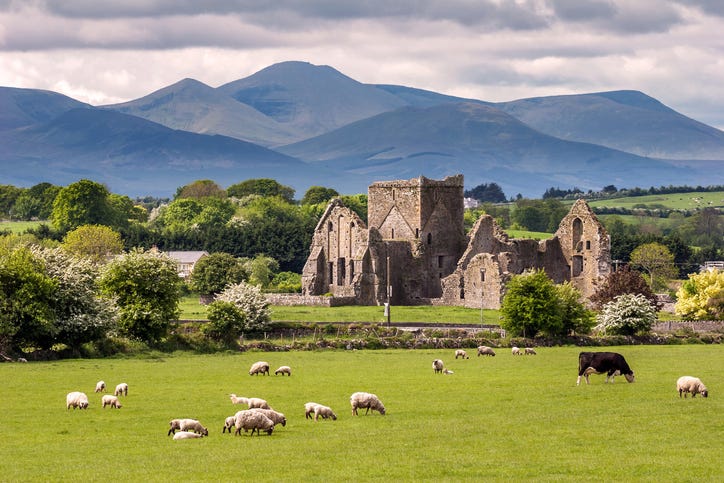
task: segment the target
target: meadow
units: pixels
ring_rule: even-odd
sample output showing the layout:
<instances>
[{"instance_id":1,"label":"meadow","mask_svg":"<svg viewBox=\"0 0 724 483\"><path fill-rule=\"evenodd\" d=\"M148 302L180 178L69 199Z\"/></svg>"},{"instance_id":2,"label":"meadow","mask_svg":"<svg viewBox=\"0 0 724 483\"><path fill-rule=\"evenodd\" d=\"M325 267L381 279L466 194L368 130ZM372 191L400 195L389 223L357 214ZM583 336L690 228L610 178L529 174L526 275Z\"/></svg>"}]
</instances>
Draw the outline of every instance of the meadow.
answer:
<instances>
[{"instance_id":1,"label":"meadow","mask_svg":"<svg viewBox=\"0 0 724 483\"><path fill-rule=\"evenodd\" d=\"M231 353L211 355L176 354L134 359L104 359L0 364L4 442L0 446L0 474L3 481L96 481L120 478L126 481L166 481L178 478L209 481L337 481L354 480L439 481L451 480L622 481L721 481L724 476L721 454L724 448L723 347L715 345L631 346L610 348L623 354L636 373L636 383L629 384L619 377L614 384L604 384L605 376L591 376L591 385L576 386L578 347L538 348L538 356L511 356L509 349L500 349L497 356L454 360L452 350L415 350ZM228 394L262 397L287 416L288 424L262 436L221 434L224 418L241 408L229 401ZM167 434L170 418L195 417L210 428L209 438L174 442ZM376 393L385 404L388 414L350 415L349 394L359 390ZM101 378L112 388L123 380L130 385L121 410L102 409L93 388ZM710 398L680 399L675 390L675 380L684 373L700 377L710 389ZM248 376L248 368L256 360L292 367L293 376ZM305 421L303 405L310 400L332 406L339 420ZM74 390L86 391L91 402L88 410L65 410L65 394ZM431 361L441 357L454 375L432 374Z\"/></svg>"}]
</instances>

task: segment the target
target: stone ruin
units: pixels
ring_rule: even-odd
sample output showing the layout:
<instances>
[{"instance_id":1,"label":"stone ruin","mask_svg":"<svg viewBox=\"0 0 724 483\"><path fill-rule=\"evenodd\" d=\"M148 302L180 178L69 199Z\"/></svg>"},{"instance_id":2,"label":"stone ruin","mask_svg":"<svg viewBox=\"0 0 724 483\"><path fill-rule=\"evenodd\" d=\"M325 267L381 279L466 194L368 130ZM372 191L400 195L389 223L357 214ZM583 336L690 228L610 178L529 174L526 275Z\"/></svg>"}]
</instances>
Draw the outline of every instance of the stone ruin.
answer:
<instances>
[{"instance_id":1,"label":"stone ruin","mask_svg":"<svg viewBox=\"0 0 724 483\"><path fill-rule=\"evenodd\" d=\"M595 292L598 284L611 270L610 237L584 199L576 201L552 238L544 240L510 238L489 215L482 215L467 236L464 229L463 175L456 175L438 181L422 177L407 180L375 182L368 189L368 225L338 198L330 202L315 228L308 258L302 273L302 290L304 295L329 295L361 305L381 305L389 301L392 305L451 305L495 309L500 307L507 281L514 275L533 269L543 269L556 284L569 281L587 298Z\"/></svg>"}]
</instances>

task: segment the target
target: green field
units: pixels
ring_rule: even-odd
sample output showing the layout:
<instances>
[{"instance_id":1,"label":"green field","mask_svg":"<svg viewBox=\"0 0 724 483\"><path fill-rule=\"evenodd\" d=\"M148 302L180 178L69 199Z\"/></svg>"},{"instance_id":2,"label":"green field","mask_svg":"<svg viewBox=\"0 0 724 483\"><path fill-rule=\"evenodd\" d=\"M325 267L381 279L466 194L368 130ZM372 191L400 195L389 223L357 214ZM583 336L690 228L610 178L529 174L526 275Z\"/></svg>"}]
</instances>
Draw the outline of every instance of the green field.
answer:
<instances>
[{"instance_id":1,"label":"green field","mask_svg":"<svg viewBox=\"0 0 724 483\"><path fill-rule=\"evenodd\" d=\"M33 221L0 221L0 231L8 230L12 233L20 234L24 232L30 228L36 228L43 222Z\"/></svg>"},{"instance_id":2,"label":"green field","mask_svg":"<svg viewBox=\"0 0 724 483\"><path fill-rule=\"evenodd\" d=\"M452 350L250 353L201 356L181 355L144 359L67 360L55 362L0 365L4 443L0 447L0 473L3 481L166 481L178 479L212 481L470 481L475 480L600 481L722 481L724 474L721 455L724 448L723 347L715 345L637 346L611 348L624 354L638 378L632 385L617 377L615 384L604 384L604 376L592 376L592 385L575 387L578 347L540 348L537 356L515 357L502 348L496 357L454 360ZM287 416L288 426L276 428L271 436L228 435L221 432L224 418L239 409L227 397L231 394L262 397ZM174 442L167 434L169 419L193 416L209 427L209 438ZM386 406L388 415L350 415L349 394L359 390L377 393ZM94 388L100 378L111 387L123 380L130 385L121 410L101 409ZM680 399L675 392L675 379L684 373L701 377L712 392L710 398ZM307 400L327 404L337 412L338 421L305 421L302 407ZM287 363L293 370L293 376L248 376L248 368L255 360L267 360L273 367ZM92 402L88 410L65 410L65 393L75 390L85 391ZM433 375L431 360L440 357L455 374Z\"/></svg>"},{"instance_id":3,"label":"green field","mask_svg":"<svg viewBox=\"0 0 724 483\"><path fill-rule=\"evenodd\" d=\"M700 192L678 193L632 197L616 198L601 200L589 200L588 205L594 208L599 207L618 207L632 209L637 205L662 205L668 209L689 210L698 208L715 207L724 208L724 191L719 191L715 192Z\"/></svg>"}]
</instances>

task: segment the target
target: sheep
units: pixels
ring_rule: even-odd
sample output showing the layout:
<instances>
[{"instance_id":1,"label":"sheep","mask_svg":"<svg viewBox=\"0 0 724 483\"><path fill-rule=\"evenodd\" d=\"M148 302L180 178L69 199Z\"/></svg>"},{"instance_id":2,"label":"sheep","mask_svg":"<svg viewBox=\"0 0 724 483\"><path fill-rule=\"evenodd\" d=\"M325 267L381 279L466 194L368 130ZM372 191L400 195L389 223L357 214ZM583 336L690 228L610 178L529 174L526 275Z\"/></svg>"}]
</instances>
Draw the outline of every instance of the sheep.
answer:
<instances>
[{"instance_id":1,"label":"sheep","mask_svg":"<svg viewBox=\"0 0 724 483\"><path fill-rule=\"evenodd\" d=\"M691 393L693 399L697 394L701 394L704 398L708 398L708 391L706 387L700 379L695 377L689 376L681 376L677 381L677 388L680 398L684 393L684 398L686 398L686 393Z\"/></svg>"},{"instance_id":2,"label":"sheep","mask_svg":"<svg viewBox=\"0 0 724 483\"><path fill-rule=\"evenodd\" d=\"M105 409L106 405L110 405L111 408L115 408L120 409L122 406L117 396L109 395L103 395L102 398L101 403L102 401L102 407Z\"/></svg>"},{"instance_id":3,"label":"sheep","mask_svg":"<svg viewBox=\"0 0 724 483\"><path fill-rule=\"evenodd\" d=\"M466 352L465 350L459 349L455 351L455 359L459 359L457 358L460 357L464 359L469 359L469 357Z\"/></svg>"},{"instance_id":4,"label":"sheep","mask_svg":"<svg viewBox=\"0 0 724 483\"><path fill-rule=\"evenodd\" d=\"M312 419L312 413L314 412L314 408L320 404L313 402L308 402L304 404L305 410L305 419Z\"/></svg>"},{"instance_id":5,"label":"sheep","mask_svg":"<svg viewBox=\"0 0 724 483\"><path fill-rule=\"evenodd\" d=\"M259 398L251 397L253 398L239 397L234 394L230 394L230 399L233 404L246 404L249 409L256 408L267 409L271 409L269 405L266 400Z\"/></svg>"},{"instance_id":6,"label":"sheep","mask_svg":"<svg viewBox=\"0 0 724 483\"><path fill-rule=\"evenodd\" d=\"M230 416L226 418L225 419L224 427L222 429L222 433L224 433L228 430L229 434L233 433L232 432L231 428L235 426L235 416Z\"/></svg>"},{"instance_id":7,"label":"sheep","mask_svg":"<svg viewBox=\"0 0 724 483\"><path fill-rule=\"evenodd\" d=\"M447 375L454 374L454 372L453 371L448 369L444 369L443 372L443 374Z\"/></svg>"},{"instance_id":8,"label":"sheep","mask_svg":"<svg viewBox=\"0 0 724 483\"><path fill-rule=\"evenodd\" d=\"M119 396L122 395L127 396L128 390L128 384L126 383L119 383L116 387L114 393L115 396Z\"/></svg>"},{"instance_id":9,"label":"sheep","mask_svg":"<svg viewBox=\"0 0 724 483\"><path fill-rule=\"evenodd\" d=\"M105 382L101 380L102 381L98 381L95 388L95 393L104 392L105 392L106 388L106 386Z\"/></svg>"},{"instance_id":10,"label":"sheep","mask_svg":"<svg viewBox=\"0 0 724 483\"><path fill-rule=\"evenodd\" d=\"M281 366L275 371L275 375L279 375L280 374L284 375L285 374L289 376L291 376L291 368L288 366Z\"/></svg>"},{"instance_id":11,"label":"sheep","mask_svg":"<svg viewBox=\"0 0 724 483\"><path fill-rule=\"evenodd\" d=\"M270 367L268 363L263 361L259 361L254 363L251 367L249 371L249 375L253 375L264 374L269 375Z\"/></svg>"},{"instance_id":12,"label":"sheep","mask_svg":"<svg viewBox=\"0 0 724 483\"><path fill-rule=\"evenodd\" d=\"M385 415L386 411L384 406L377 396L373 394L364 392L356 392L351 395L350 400L353 415L358 415L357 408L367 408L366 414L368 414L370 409L378 411L381 415Z\"/></svg>"},{"instance_id":13,"label":"sheep","mask_svg":"<svg viewBox=\"0 0 724 483\"><path fill-rule=\"evenodd\" d=\"M186 418L184 419L174 419L170 421L170 428L167 435L174 434L177 430L182 431L188 431L190 430L197 433L203 434L204 436L208 436L208 429L203 426L198 420Z\"/></svg>"},{"instance_id":14,"label":"sheep","mask_svg":"<svg viewBox=\"0 0 724 483\"><path fill-rule=\"evenodd\" d=\"M317 403L311 402L305 403L305 418L309 419L313 419L317 422L320 415L324 419L331 418L333 421L337 419L336 415L331 408ZM312 413L315 415L312 417Z\"/></svg>"},{"instance_id":15,"label":"sheep","mask_svg":"<svg viewBox=\"0 0 724 483\"><path fill-rule=\"evenodd\" d=\"M179 431L178 433L174 433L173 440L177 440L194 439L201 438L205 435L187 431Z\"/></svg>"},{"instance_id":16,"label":"sheep","mask_svg":"<svg viewBox=\"0 0 724 483\"><path fill-rule=\"evenodd\" d=\"M73 407L74 411L76 408L81 409L88 409L89 402L86 394L82 392L75 391L67 394L66 398L66 402L67 410Z\"/></svg>"},{"instance_id":17,"label":"sheep","mask_svg":"<svg viewBox=\"0 0 724 483\"><path fill-rule=\"evenodd\" d=\"M26 363L28 362L26 358L20 357L18 359L17 357L17 362L22 363Z\"/></svg>"},{"instance_id":18,"label":"sheep","mask_svg":"<svg viewBox=\"0 0 724 483\"><path fill-rule=\"evenodd\" d=\"M524 350L524 354L527 355L536 355L537 353L534 348L532 348L526 347Z\"/></svg>"},{"instance_id":19,"label":"sheep","mask_svg":"<svg viewBox=\"0 0 724 483\"><path fill-rule=\"evenodd\" d=\"M513 346L511 350L513 356L514 355L522 355L522 353L520 349L518 347L514 346Z\"/></svg>"},{"instance_id":20,"label":"sheep","mask_svg":"<svg viewBox=\"0 0 724 483\"><path fill-rule=\"evenodd\" d=\"M442 373L444 368L444 364L442 360L438 359L434 359L432 363L432 367L434 371L434 373Z\"/></svg>"},{"instance_id":21,"label":"sheep","mask_svg":"<svg viewBox=\"0 0 724 483\"><path fill-rule=\"evenodd\" d=\"M232 393L231 395L230 393L230 399L233 405L234 404L244 404L248 405L248 398L244 397L239 397Z\"/></svg>"},{"instance_id":22,"label":"sheep","mask_svg":"<svg viewBox=\"0 0 724 483\"><path fill-rule=\"evenodd\" d=\"M287 421L285 415L272 409L252 408L251 411L255 411L259 412L263 414L273 421L275 425L280 424L285 427Z\"/></svg>"},{"instance_id":23,"label":"sheep","mask_svg":"<svg viewBox=\"0 0 724 483\"><path fill-rule=\"evenodd\" d=\"M488 356L495 356L495 353L492 348L491 348L487 346L479 346L477 349L477 356L483 355Z\"/></svg>"},{"instance_id":24,"label":"sheep","mask_svg":"<svg viewBox=\"0 0 724 483\"><path fill-rule=\"evenodd\" d=\"M253 436L255 430L259 436L261 429L268 433L267 434L271 435L274 427L274 422L268 417L259 411L247 410L236 412L235 419L235 435L240 435L241 429L243 429L247 433L250 428L252 431L251 435Z\"/></svg>"}]
</instances>

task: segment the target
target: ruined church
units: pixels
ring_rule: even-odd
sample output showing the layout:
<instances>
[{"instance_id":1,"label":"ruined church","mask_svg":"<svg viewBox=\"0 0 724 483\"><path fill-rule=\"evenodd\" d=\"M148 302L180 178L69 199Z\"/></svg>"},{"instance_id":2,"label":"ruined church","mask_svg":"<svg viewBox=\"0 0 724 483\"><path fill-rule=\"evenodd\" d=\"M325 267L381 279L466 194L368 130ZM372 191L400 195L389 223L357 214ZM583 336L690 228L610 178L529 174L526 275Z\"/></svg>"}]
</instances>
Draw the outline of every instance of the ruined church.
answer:
<instances>
[{"instance_id":1,"label":"ruined church","mask_svg":"<svg viewBox=\"0 0 724 483\"><path fill-rule=\"evenodd\" d=\"M482 215L467 235L464 228L463 175L456 175L438 181L421 177L408 180L375 182L368 188L368 224L336 198L330 202L315 229L309 256L302 273L302 290L305 295L330 295L348 304L381 305L389 301L392 305L457 305L469 307L499 309L508 279L529 269L543 269L555 283L569 281L587 298L594 293L600 280L608 274L611 267L609 235L584 200L577 200L551 239L541 240L510 238L489 215Z\"/></svg>"}]
</instances>

